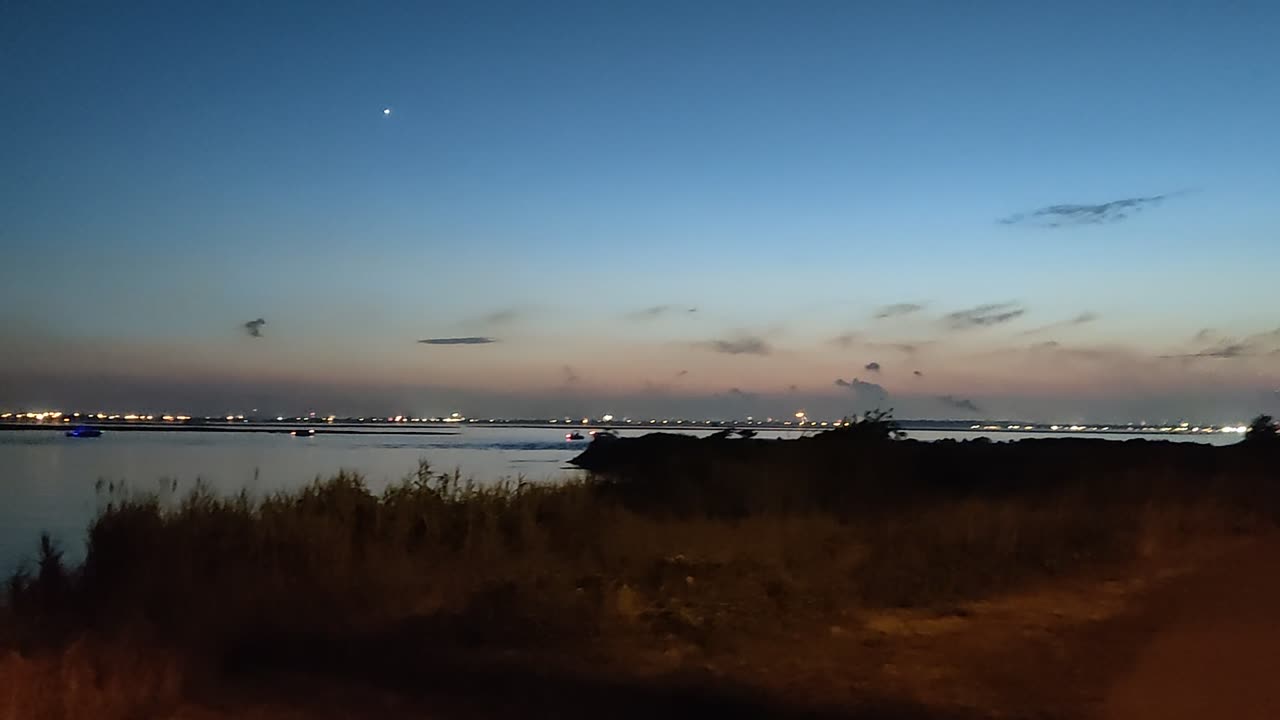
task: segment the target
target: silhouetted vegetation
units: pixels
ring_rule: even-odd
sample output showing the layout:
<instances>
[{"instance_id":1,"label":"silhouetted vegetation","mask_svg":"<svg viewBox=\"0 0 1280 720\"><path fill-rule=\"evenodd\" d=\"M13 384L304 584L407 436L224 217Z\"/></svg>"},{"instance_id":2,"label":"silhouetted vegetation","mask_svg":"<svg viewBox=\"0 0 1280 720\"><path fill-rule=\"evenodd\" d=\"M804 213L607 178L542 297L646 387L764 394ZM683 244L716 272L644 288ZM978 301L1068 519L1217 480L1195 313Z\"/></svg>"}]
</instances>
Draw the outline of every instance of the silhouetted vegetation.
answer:
<instances>
[{"instance_id":1,"label":"silhouetted vegetation","mask_svg":"<svg viewBox=\"0 0 1280 720\"><path fill-rule=\"evenodd\" d=\"M1065 440L924 443L900 439L889 417L877 414L833 431L790 442L657 435L643 441L619 438L597 441L624 451L613 473L556 485L515 482L481 485L422 465L416 474L378 494L351 472L263 498L219 497L202 486L176 502L149 496L112 496L90 529L84 564L68 569L52 539L41 538L38 568L9 578L0 641L22 653L0 661L0 673L68 674L69 663L96 667L83 696L44 700L48 717L73 717L82 704L133 709L141 699L176 697L190 668L248 674L284 669L368 676L450 665L463 653L489 649L594 650L625 658L632 649L729 654L740 639L781 626L817 622L852 608L947 605L1067 573L1122 567L1136 558L1201 537L1271 527L1280 515L1275 453L1164 442ZM122 670L139 676L133 685L116 677Z\"/></svg>"},{"instance_id":2,"label":"silhouetted vegetation","mask_svg":"<svg viewBox=\"0 0 1280 720\"><path fill-rule=\"evenodd\" d=\"M1251 443L1280 443L1280 425L1269 415L1263 414L1254 419L1246 430L1245 441Z\"/></svg>"}]
</instances>

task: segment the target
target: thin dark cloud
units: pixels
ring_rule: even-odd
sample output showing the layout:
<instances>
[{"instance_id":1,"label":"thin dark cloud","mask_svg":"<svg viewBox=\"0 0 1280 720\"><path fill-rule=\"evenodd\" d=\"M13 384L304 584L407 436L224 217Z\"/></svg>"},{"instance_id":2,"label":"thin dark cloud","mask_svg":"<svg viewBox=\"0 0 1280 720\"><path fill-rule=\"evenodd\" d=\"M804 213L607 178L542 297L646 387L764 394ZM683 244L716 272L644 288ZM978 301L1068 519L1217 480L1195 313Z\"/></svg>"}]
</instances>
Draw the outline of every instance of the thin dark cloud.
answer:
<instances>
[{"instance_id":1,"label":"thin dark cloud","mask_svg":"<svg viewBox=\"0 0 1280 720\"><path fill-rule=\"evenodd\" d=\"M1028 336L1038 334L1049 331L1062 329L1081 325L1091 323L1099 319L1099 315L1095 313L1086 311L1074 317L1064 320L1034 328L1018 333L1018 336Z\"/></svg>"},{"instance_id":2,"label":"thin dark cloud","mask_svg":"<svg viewBox=\"0 0 1280 720\"><path fill-rule=\"evenodd\" d=\"M495 338L479 336L468 336L466 337L452 337L430 338L416 341L421 344L432 345L478 345L489 344L499 342Z\"/></svg>"},{"instance_id":3,"label":"thin dark cloud","mask_svg":"<svg viewBox=\"0 0 1280 720\"><path fill-rule=\"evenodd\" d=\"M493 312L478 318L477 323L482 326L487 327L499 327L509 325L520 319L522 315L522 310L515 308L509 308Z\"/></svg>"},{"instance_id":4,"label":"thin dark cloud","mask_svg":"<svg viewBox=\"0 0 1280 720\"><path fill-rule=\"evenodd\" d=\"M1193 352L1168 354L1159 356L1164 359L1194 360L1199 359L1229 359L1248 358L1280 355L1280 328L1270 331L1254 334L1241 339L1223 338L1210 345ZM1196 335L1196 339L1212 339L1217 334L1207 328Z\"/></svg>"},{"instance_id":5,"label":"thin dark cloud","mask_svg":"<svg viewBox=\"0 0 1280 720\"><path fill-rule=\"evenodd\" d=\"M738 355L747 355L766 356L771 354L773 350L772 346L762 338L755 336L744 336L739 338L729 339L717 339L695 343L695 347L723 354Z\"/></svg>"},{"instance_id":6,"label":"thin dark cloud","mask_svg":"<svg viewBox=\"0 0 1280 720\"><path fill-rule=\"evenodd\" d=\"M1028 311L1018 303L1007 302L986 304L948 314L943 319L944 325L953 330L960 330L993 326L1009 322L1022 316Z\"/></svg>"},{"instance_id":7,"label":"thin dark cloud","mask_svg":"<svg viewBox=\"0 0 1280 720\"><path fill-rule=\"evenodd\" d=\"M962 410L974 413L981 413L982 411L976 403L969 399L948 395L938 396L936 400L953 409Z\"/></svg>"},{"instance_id":8,"label":"thin dark cloud","mask_svg":"<svg viewBox=\"0 0 1280 720\"><path fill-rule=\"evenodd\" d=\"M1246 342L1227 342L1213 347L1190 353L1161 355L1165 359L1194 359L1199 358L1230 359L1254 356L1258 354L1254 345Z\"/></svg>"},{"instance_id":9,"label":"thin dark cloud","mask_svg":"<svg viewBox=\"0 0 1280 720\"><path fill-rule=\"evenodd\" d=\"M881 366L879 362L872 361L868 363L864 366L864 369L871 372L877 372L877 373L881 371Z\"/></svg>"},{"instance_id":10,"label":"thin dark cloud","mask_svg":"<svg viewBox=\"0 0 1280 720\"><path fill-rule=\"evenodd\" d=\"M1029 212L1015 214L1000 220L1000 224L1017 225L1027 225L1051 228L1120 222L1147 209L1157 206L1167 199L1181 193L1170 193L1146 197L1135 197L1094 204L1061 204L1048 206Z\"/></svg>"},{"instance_id":11,"label":"thin dark cloud","mask_svg":"<svg viewBox=\"0 0 1280 720\"><path fill-rule=\"evenodd\" d=\"M920 311L924 309L923 304L909 303L897 303L883 306L877 309L874 314L874 319L885 319L909 315Z\"/></svg>"},{"instance_id":12,"label":"thin dark cloud","mask_svg":"<svg viewBox=\"0 0 1280 720\"><path fill-rule=\"evenodd\" d=\"M698 312L698 308L689 306L666 304L652 306L628 313L625 318L635 321L643 321L656 319L660 317L671 315L690 315Z\"/></svg>"},{"instance_id":13,"label":"thin dark cloud","mask_svg":"<svg viewBox=\"0 0 1280 720\"><path fill-rule=\"evenodd\" d=\"M853 331L836 336L827 342L831 345L845 349L856 346L869 350L879 349L896 351L905 355L913 355L921 350L922 346L927 344L931 341L905 342L882 342L867 340L860 334Z\"/></svg>"},{"instance_id":14,"label":"thin dark cloud","mask_svg":"<svg viewBox=\"0 0 1280 720\"><path fill-rule=\"evenodd\" d=\"M858 342L861 337L859 333L853 332L845 332L829 340L829 344L842 348L849 348Z\"/></svg>"},{"instance_id":15,"label":"thin dark cloud","mask_svg":"<svg viewBox=\"0 0 1280 720\"><path fill-rule=\"evenodd\" d=\"M1210 341L1217 336L1217 331L1212 328L1204 328L1197 332L1195 336L1192 338L1192 342L1196 344L1202 344Z\"/></svg>"},{"instance_id":16,"label":"thin dark cloud","mask_svg":"<svg viewBox=\"0 0 1280 720\"><path fill-rule=\"evenodd\" d=\"M748 392L736 387L733 387L728 390L728 395L743 399L752 400L756 399L759 396L755 393Z\"/></svg>"},{"instance_id":17,"label":"thin dark cloud","mask_svg":"<svg viewBox=\"0 0 1280 720\"><path fill-rule=\"evenodd\" d=\"M1113 367L1124 366L1135 367L1149 361L1150 357L1142 355L1122 346L1068 346L1053 340L1031 344L1026 349L1032 353L1055 358L1105 364Z\"/></svg>"},{"instance_id":18,"label":"thin dark cloud","mask_svg":"<svg viewBox=\"0 0 1280 720\"><path fill-rule=\"evenodd\" d=\"M242 326L248 335L255 338L259 338L263 337L262 330L266 323L265 319L261 318L258 318L244 323Z\"/></svg>"},{"instance_id":19,"label":"thin dark cloud","mask_svg":"<svg viewBox=\"0 0 1280 720\"><path fill-rule=\"evenodd\" d=\"M682 369L675 373L675 377L680 378L678 377L683 377L687 375L689 371L688 370L684 370Z\"/></svg>"}]
</instances>

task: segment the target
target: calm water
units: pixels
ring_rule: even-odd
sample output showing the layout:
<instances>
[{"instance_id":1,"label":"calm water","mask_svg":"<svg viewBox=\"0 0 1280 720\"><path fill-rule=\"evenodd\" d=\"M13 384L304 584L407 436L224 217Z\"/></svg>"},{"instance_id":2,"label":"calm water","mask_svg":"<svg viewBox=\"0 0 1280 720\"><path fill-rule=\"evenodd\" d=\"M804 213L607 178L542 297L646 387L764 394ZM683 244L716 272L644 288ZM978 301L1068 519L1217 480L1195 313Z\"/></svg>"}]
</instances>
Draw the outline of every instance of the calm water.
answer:
<instances>
[{"instance_id":1,"label":"calm water","mask_svg":"<svg viewBox=\"0 0 1280 720\"><path fill-rule=\"evenodd\" d=\"M256 496L301 485L342 468L361 472L375 491L413 472L422 458L439 470L461 469L462 474L483 481L521 476L532 481L554 481L577 473L565 463L586 445L565 442L563 429L460 427L454 435L390 435L371 432L349 435L324 435L302 439L270 433L106 432L100 439L66 439L60 431L0 431L0 573L32 557L39 533L47 530L60 540L70 559L80 555L87 526L103 499L95 489L98 479L111 483L125 482L134 491L157 492L176 483L178 495L191 488L199 478L217 490L232 493L245 489ZM946 437L974 437L984 433L914 431L909 436L926 441ZM1238 441L1238 435L1196 436L1202 442L1226 443ZM776 431L762 431L761 437L773 437ZM778 436L795 435L794 431L777 431ZM1000 439L1023 437L995 435Z\"/></svg>"}]
</instances>

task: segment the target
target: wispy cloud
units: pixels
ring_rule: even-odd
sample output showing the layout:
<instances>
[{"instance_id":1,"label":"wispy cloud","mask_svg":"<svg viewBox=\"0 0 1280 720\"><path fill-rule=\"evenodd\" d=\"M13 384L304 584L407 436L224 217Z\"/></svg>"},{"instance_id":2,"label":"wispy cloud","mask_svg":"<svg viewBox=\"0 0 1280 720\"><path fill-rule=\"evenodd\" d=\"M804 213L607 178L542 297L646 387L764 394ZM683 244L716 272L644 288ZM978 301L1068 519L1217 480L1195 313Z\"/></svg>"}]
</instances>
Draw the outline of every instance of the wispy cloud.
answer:
<instances>
[{"instance_id":1,"label":"wispy cloud","mask_svg":"<svg viewBox=\"0 0 1280 720\"><path fill-rule=\"evenodd\" d=\"M829 341L831 345L842 348L849 348L858 342L861 337L859 333L853 332L847 332L836 336Z\"/></svg>"},{"instance_id":2,"label":"wispy cloud","mask_svg":"<svg viewBox=\"0 0 1280 720\"><path fill-rule=\"evenodd\" d=\"M1016 334L1019 336L1028 336L1054 330L1077 326L1093 322L1099 319L1098 314L1091 312L1083 312L1077 316L1064 320L1023 331Z\"/></svg>"},{"instance_id":3,"label":"wispy cloud","mask_svg":"<svg viewBox=\"0 0 1280 720\"><path fill-rule=\"evenodd\" d=\"M863 368L868 371L877 373L881 371L881 366L879 362L874 361L867 363Z\"/></svg>"},{"instance_id":4,"label":"wispy cloud","mask_svg":"<svg viewBox=\"0 0 1280 720\"><path fill-rule=\"evenodd\" d=\"M476 320L476 324L485 327L499 327L509 325L515 322L521 318L524 311L517 308L508 308L495 311L486 315L482 316Z\"/></svg>"},{"instance_id":5,"label":"wispy cloud","mask_svg":"<svg viewBox=\"0 0 1280 720\"><path fill-rule=\"evenodd\" d=\"M896 342L894 343L875 343L871 345L874 347L880 347L894 350L905 355L913 355L920 351L921 343L903 342Z\"/></svg>"},{"instance_id":6,"label":"wispy cloud","mask_svg":"<svg viewBox=\"0 0 1280 720\"><path fill-rule=\"evenodd\" d=\"M951 408L976 413L982 412L978 405L971 400L950 395L937 396L938 401Z\"/></svg>"},{"instance_id":7,"label":"wispy cloud","mask_svg":"<svg viewBox=\"0 0 1280 720\"><path fill-rule=\"evenodd\" d=\"M924 305L916 303L905 302L903 303L897 303L883 306L877 309L874 314L874 319L885 319L909 315L920 311L924 309Z\"/></svg>"},{"instance_id":8,"label":"wispy cloud","mask_svg":"<svg viewBox=\"0 0 1280 720\"><path fill-rule=\"evenodd\" d=\"M856 377L850 380L838 378L834 381L834 385L847 389L854 394L854 403L860 409L882 408L886 405L888 398L888 391L877 383L862 381Z\"/></svg>"},{"instance_id":9,"label":"wispy cloud","mask_svg":"<svg viewBox=\"0 0 1280 720\"><path fill-rule=\"evenodd\" d=\"M921 350L922 346L930 343L932 341L904 342L881 342L868 339L856 332L848 332L829 339L828 344L839 348L846 349L856 346L868 350L890 350L907 355L913 355Z\"/></svg>"},{"instance_id":10,"label":"wispy cloud","mask_svg":"<svg viewBox=\"0 0 1280 720\"><path fill-rule=\"evenodd\" d=\"M626 318L633 321L643 321L656 319L660 317L671 315L690 315L698 312L698 308L689 306L669 304L661 304L652 306L631 312L626 314Z\"/></svg>"},{"instance_id":11,"label":"wispy cloud","mask_svg":"<svg viewBox=\"0 0 1280 720\"><path fill-rule=\"evenodd\" d=\"M432 345L478 345L489 344L498 342L496 338L477 336L470 336L466 337L452 337L430 338L416 341L421 344Z\"/></svg>"},{"instance_id":12,"label":"wispy cloud","mask_svg":"<svg viewBox=\"0 0 1280 720\"><path fill-rule=\"evenodd\" d=\"M772 346L762 338L757 336L743 336L738 338L726 339L716 339L695 343L695 347L719 353L734 355L747 355L766 356L771 354L773 350Z\"/></svg>"},{"instance_id":13,"label":"wispy cloud","mask_svg":"<svg viewBox=\"0 0 1280 720\"><path fill-rule=\"evenodd\" d=\"M262 338L262 328L266 323L265 319L261 318L258 318L244 323L242 326L249 336L256 338Z\"/></svg>"},{"instance_id":14,"label":"wispy cloud","mask_svg":"<svg viewBox=\"0 0 1280 720\"><path fill-rule=\"evenodd\" d=\"M753 400L757 398L758 394L745 391L737 387L733 387L728 390L728 395L747 400Z\"/></svg>"},{"instance_id":15,"label":"wispy cloud","mask_svg":"<svg viewBox=\"0 0 1280 720\"><path fill-rule=\"evenodd\" d=\"M1010 302L979 305L968 309L954 312L947 315L943 318L943 323L952 330L960 330L992 326L1005 323L1021 317L1028 311L1019 304Z\"/></svg>"},{"instance_id":16,"label":"wispy cloud","mask_svg":"<svg viewBox=\"0 0 1280 720\"><path fill-rule=\"evenodd\" d=\"M1012 225L1017 224L1054 228L1061 227L1120 222L1144 210L1158 205L1169 198L1182 193L1170 193L1152 196L1127 198L1094 204L1064 204L1052 205L1028 212L1015 214L1000 220L999 223Z\"/></svg>"},{"instance_id":17,"label":"wispy cloud","mask_svg":"<svg viewBox=\"0 0 1280 720\"><path fill-rule=\"evenodd\" d=\"M1167 354L1159 357L1165 359L1180 359L1184 360L1205 359L1232 359L1271 356L1280 356L1280 327L1275 330L1253 334L1242 339L1222 338L1208 346L1192 352ZM1218 336L1215 332L1207 329L1198 332L1194 340L1208 340Z\"/></svg>"}]
</instances>

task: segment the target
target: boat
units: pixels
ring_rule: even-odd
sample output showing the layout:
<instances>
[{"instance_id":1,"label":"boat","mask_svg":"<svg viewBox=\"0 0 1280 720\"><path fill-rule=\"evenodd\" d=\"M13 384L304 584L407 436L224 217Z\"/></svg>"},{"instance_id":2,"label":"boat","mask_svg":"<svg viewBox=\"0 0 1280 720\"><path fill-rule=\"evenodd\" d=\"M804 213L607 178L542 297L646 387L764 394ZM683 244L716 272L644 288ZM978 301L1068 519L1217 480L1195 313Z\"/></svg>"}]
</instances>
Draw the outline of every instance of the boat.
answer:
<instances>
[{"instance_id":1,"label":"boat","mask_svg":"<svg viewBox=\"0 0 1280 720\"><path fill-rule=\"evenodd\" d=\"M65 437L84 438L91 438L102 436L102 430L88 426L78 426L65 432Z\"/></svg>"},{"instance_id":2,"label":"boat","mask_svg":"<svg viewBox=\"0 0 1280 720\"><path fill-rule=\"evenodd\" d=\"M580 432L574 431L566 434L565 437L566 441L573 441L582 440L585 438Z\"/></svg>"},{"instance_id":3,"label":"boat","mask_svg":"<svg viewBox=\"0 0 1280 720\"><path fill-rule=\"evenodd\" d=\"M310 437L315 435L315 430L310 428L305 428L303 429L297 429L290 431L290 435L296 437Z\"/></svg>"}]
</instances>

